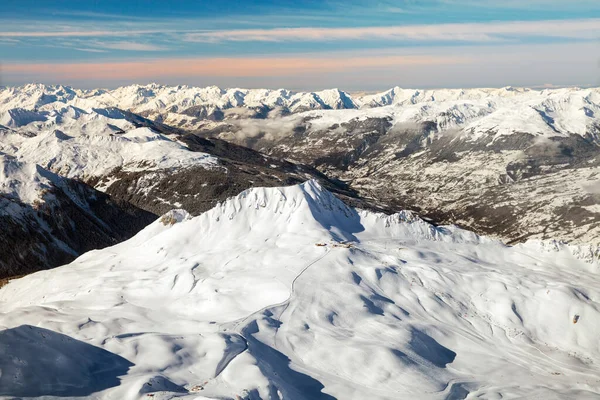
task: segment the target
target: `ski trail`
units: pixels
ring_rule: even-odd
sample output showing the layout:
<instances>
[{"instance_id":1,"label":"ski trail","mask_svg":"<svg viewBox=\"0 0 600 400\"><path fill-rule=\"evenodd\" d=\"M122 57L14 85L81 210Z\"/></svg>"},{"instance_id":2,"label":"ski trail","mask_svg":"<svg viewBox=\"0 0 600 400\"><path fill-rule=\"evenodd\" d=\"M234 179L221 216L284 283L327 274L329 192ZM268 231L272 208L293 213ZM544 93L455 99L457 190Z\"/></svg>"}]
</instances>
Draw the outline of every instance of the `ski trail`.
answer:
<instances>
[{"instance_id":1,"label":"ski trail","mask_svg":"<svg viewBox=\"0 0 600 400\"><path fill-rule=\"evenodd\" d=\"M282 310L278 316L278 320L283 315L289 306L289 303L293 295L294 295L295 285L297 281L306 271L310 267L324 258L330 253L331 249L328 247L325 253L310 263L305 267L302 270L294 279L291 284L291 288L289 297L285 301L275 305L268 307L271 308L275 308L279 307L284 306ZM279 330L279 327L277 327L274 337L274 347L277 348L277 334Z\"/></svg>"},{"instance_id":2,"label":"ski trail","mask_svg":"<svg viewBox=\"0 0 600 400\"><path fill-rule=\"evenodd\" d=\"M231 329L223 328L223 324L221 327L223 333L232 334L238 336L243 340L245 345L243 349L223 358L213 379L216 379L227 367L234 359L248 349L248 342L243 333L244 328L257 316L261 315L270 309L285 306L278 316L281 317L289 305L289 303L294 294L296 282L309 268L321 260L330 253L331 249L327 248L324 254L321 255L306 265L293 280L290 287L290 293L287 299L278 303L268 305L236 321ZM274 346L276 346L277 331L274 338Z\"/></svg>"}]
</instances>

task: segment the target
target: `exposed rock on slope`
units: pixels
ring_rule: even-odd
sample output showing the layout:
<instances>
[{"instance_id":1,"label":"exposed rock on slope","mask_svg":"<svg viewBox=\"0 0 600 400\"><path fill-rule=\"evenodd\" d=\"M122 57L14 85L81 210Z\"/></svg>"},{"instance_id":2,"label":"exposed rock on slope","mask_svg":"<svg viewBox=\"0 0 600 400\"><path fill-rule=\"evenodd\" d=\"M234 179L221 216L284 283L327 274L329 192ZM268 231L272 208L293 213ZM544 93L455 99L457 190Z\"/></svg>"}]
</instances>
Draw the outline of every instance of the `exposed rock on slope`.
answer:
<instances>
[{"instance_id":1,"label":"exposed rock on slope","mask_svg":"<svg viewBox=\"0 0 600 400\"><path fill-rule=\"evenodd\" d=\"M599 134L600 96L597 90L562 89L553 91L503 90L440 91L410 96L396 94L395 100L383 101L394 105L358 110L314 111L266 121L249 120L221 123L199 128L199 135L219 138L248 146L271 155L313 165L328 175L345 181L364 198L375 200L391 209L410 208L443 223L455 223L510 241L520 241L527 238L562 239L569 241L600 243L600 159Z\"/></svg>"},{"instance_id":2,"label":"exposed rock on slope","mask_svg":"<svg viewBox=\"0 0 600 400\"><path fill-rule=\"evenodd\" d=\"M86 251L113 245L132 236L157 217L153 214L139 209L127 203L114 201L108 196L82 183L61 177L36 165L21 162L10 156L0 154L0 246L0 278L28 273L42 269L54 267L69 262Z\"/></svg>"}]
</instances>

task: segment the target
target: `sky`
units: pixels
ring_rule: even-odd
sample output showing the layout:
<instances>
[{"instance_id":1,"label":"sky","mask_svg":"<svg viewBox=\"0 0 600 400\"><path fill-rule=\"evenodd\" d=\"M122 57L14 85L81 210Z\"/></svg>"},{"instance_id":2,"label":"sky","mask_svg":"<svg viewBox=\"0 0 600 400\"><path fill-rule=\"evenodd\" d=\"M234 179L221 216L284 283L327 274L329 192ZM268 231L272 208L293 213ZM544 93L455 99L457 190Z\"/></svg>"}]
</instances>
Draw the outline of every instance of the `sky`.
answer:
<instances>
[{"instance_id":1,"label":"sky","mask_svg":"<svg viewBox=\"0 0 600 400\"><path fill-rule=\"evenodd\" d=\"M197 0L162 1L148 0L3 0L0 16L0 85L11 86L33 82L69 85L82 88L107 87L155 82L172 85L284 88L299 90L312 90L337 87L349 91L375 91L397 86L411 88L600 86L600 0L374 0L370 1L314 0L213 1Z\"/></svg>"}]
</instances>

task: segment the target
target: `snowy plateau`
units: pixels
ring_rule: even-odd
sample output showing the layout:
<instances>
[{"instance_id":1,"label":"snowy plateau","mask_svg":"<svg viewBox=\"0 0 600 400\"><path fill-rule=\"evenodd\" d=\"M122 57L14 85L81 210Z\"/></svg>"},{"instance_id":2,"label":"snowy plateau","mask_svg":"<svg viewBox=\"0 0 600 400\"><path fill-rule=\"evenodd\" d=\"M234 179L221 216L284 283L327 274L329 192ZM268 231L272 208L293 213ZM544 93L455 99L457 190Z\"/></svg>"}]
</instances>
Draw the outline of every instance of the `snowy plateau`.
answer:
<instances>
[{"instance_id":1,"label":"snowy plateau","mask_svg":"<svg viewBox=\"0 0 600 400\"><path fill-rule=\"evenodd\" d=\"M381 93L353 95L336 89L303 93L285 90L231 89L132 85L112 90L85 90L36 84L0 89L0 279L21 275L0 288L0 398L179 399L600 399L600 156L600 89L533 90L517 88L421 91L396 88Z\"/></svg>"}]
</instances>

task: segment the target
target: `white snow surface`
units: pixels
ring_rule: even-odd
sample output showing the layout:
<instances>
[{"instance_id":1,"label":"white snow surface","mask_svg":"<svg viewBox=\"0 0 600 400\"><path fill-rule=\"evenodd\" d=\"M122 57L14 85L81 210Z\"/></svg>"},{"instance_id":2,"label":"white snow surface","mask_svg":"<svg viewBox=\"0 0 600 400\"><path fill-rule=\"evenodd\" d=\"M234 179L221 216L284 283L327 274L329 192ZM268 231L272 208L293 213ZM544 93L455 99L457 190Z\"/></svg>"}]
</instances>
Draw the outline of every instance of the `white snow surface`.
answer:
<instances>
[{"instance_id":1,"label":"white snow surface","mask_svg":"<svg viewBox=\"0 0 600 400\"><path fill-rule=\"evenodd\" d=\"M0 152L7 154L26 164L37 164L44 168L66 177L85 180L96 177L103 177L117 169L124 171L157 170L179 169L191 167L216 168L218 163L217 158L205 153L191 151L175 138L158 133L149 128L137 128L131 123L127 121L119 110L111 109L93 109L85 110L63 104L61 108L57 107L50 111L30 111L23 109L13 109L6 111L0 122L6 129L0 129Z\"/></svg>"},{"instance_id":2,"label":"white snow surface","mask_svg":"<svg viewBox=\"0 0 600 400\"><path fill-rule=\"evenodd\" d=\"M95 106L103 108L114 107L141 112L163 111L167 109L181 111L193 106L210 106L225 109L240 107L285 107L293 111L300 109L343 108L353 108L359 106L347 93L334 88L317 92L294 92L284 89L275 90L263 89L242 89L238 88L224 89L214 86L202 88L186 86L166 86L155 84L126 86L111 90L98 89L90 90L79 90L68 87L37 84L30 84L22 86L0 89L0 111L15 108L35 109L40 108L48 109L57 103L79 105L83 108Z\"/></svg>"},{"instance_id":3,"label":"white snow surface","mask_svg":"<svg viewBox=\"0 0 600 400\"><path fill-rule=\"evenodd\" d=\"M122 111L97 100L91 100L89 96L100 95L105 91L83 91L61 86L49 86L37 84L31 84L20 87L0 89L0 152L15 157L19 162L38 165L68 178L87 179L106 176L116 169L125 171L158 170L193 167L216 168L218 159L205 153L191 151L175 138L158 133L149 128L138 128L128 120Z\"/></svg>"},{"instance_id":4,"label":"white snow surface","mask_svg":"<svg viewBox=\"0 0 600 400\"><path fill-rule=\"evenodd\" d=\"M600 288L598 263L581 261L563 245L544 252L539 242L512 247L455 227L433 227L407 212L389 216L350 208L312 181L294 187L250 189L193 219L184 210L173 210L129 240L112 247L87 253L68 265L10 282L0 293L0 397L68 396L99 399L186 398L193 399L256 398L289 399L498 399L502 398L595 399L600 395Z\"/></svg>"},{"instance_id":5,"label":"white snow surface","mask_svg":"<svg viewBox=\"0 0 600 400\"><path fill-rule=\"evenodd\" d=\"M267 107L273 111L268 115L272 118L279 118L277 110L286 109L303 117L322 118L324 122L340 123L355 118L366 118L370 116L388 116L397 124L409 124L434 121L439 130L463 129L476 139L490 132L498 136L521 132L544 136L563 136L572 134L597 136L600 123L600 88L567 88L538 90L508 87L499 89L448 89L426 90L394 88L381 93L354 96L338 89L332 89L314 92L295 92L284 89L223 89L213 86L204 88L185 86L166 86L155 84L126 86L111 90L81 90L60 86L30 85L0 89L0 124L8 127L21 126L26 123L41 124L39 114L63 109L65 105L83 110L100 109L115 107L153 117L160 117L168 123L193 129L198 123L197 119L180 113L191 106L203 106L210 110L236 111L243 117L241 110Z\"/></svg>"},{"instance_id":6,"label":"white snow surface","mask_svg":"<svg viewBox=\"0 0 600 400\"><path fill-rule=\"evenodd\" d=\"M174 168L183 168L199 165L207 167L216 166L217 159L205 153L191 151L182 144L173 139L153 131L149 128L136 128L121 134L114 135L98 134L83 134L73 137L67 136L59 131L47 132L34 137L23 140L15 155L22 159L37 163L65 177L85 179L92 177L104 176L116 168L120 168L125 171L145 171Z\"/></svg>"},{"instance_id":7,"label":"white snow surface","mask_svg":"<svg viewBox=\"0 0 600 400\"><path fill-rule=\"evenodd\" d=\"M0 152L0 190L1 196L11 200L17 200L24 203L31 204L37 201L41 201L45 190L51 189L55 184L59 184L60 177L43 170L34 164L21 162L13 157ZM0 209L0 215L7 213L11 213L10 207L4 207Z\"/></svg>"}]
</instances>

